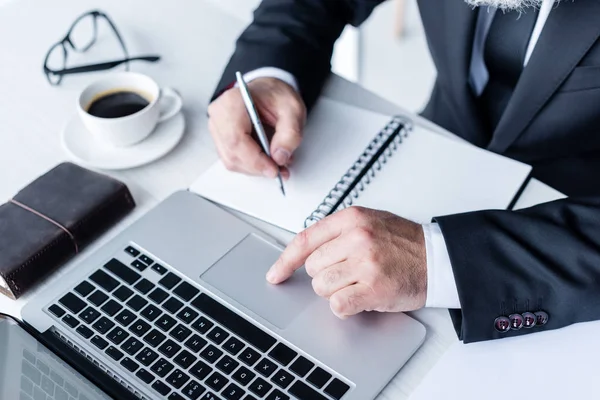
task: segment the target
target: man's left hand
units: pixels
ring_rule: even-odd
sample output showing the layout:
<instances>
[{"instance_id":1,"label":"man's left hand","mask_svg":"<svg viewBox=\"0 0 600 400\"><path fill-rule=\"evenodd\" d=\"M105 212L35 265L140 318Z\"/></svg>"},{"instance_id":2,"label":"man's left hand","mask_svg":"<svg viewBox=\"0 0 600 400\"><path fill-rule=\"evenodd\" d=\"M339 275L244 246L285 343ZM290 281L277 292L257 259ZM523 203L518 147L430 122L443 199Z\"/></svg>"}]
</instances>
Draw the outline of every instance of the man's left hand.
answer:
<instances>
[{"instance_id":1,"label":"man's left hand","mask_svg":"<svg viewBox=\"0 0 600 400\"><path fill-rule=\"evenodd\" d=\"M329 299L331 309L336 316L343 318L365 311L396 312L416 310L425 306L427 287L426 249L422 226L390 213L358 207L351 207L325 218L297 235L267 274L267 280L274 284L283 282L304 264L306 271L312 278L313 289L318 295Z\"/></svg>"}]
</instances>

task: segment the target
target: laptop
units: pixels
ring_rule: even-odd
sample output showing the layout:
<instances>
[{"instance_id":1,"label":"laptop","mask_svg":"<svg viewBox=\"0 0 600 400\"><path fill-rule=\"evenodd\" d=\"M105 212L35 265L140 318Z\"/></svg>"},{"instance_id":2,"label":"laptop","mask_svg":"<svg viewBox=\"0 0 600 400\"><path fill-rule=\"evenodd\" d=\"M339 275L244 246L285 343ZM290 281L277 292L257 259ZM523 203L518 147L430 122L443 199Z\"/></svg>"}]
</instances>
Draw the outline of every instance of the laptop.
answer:
<instances>
[{"instance_id":1,"label":"laptop","mask_svg":"<svg viewBox=\"0 0 600 400\"><path fill-rule=\"evenodd\" d=\"M288 282L275 286L266 282L265 275L285 246L268 235L205 199L188 191L180 191L173 194L108 243L30 299L22 312L25 329L47 350L42 358L33 351L10 346L11 357L1 357L13 367L3 369L21 377L10 380L19 387L21 399L31 400L104 398L95 391L81 398L82 389L67 391L67 382L90 385L115 398L230 400L365 400L375 398L423 342L426 328L403 313L365 313L340 321L330 311L328 302L313 293L309 276L301 268ZM44 368L47 352L67 361L74 368L61 368L61 378L54 379L53 368Z\"/></svg>"}]
</instances>

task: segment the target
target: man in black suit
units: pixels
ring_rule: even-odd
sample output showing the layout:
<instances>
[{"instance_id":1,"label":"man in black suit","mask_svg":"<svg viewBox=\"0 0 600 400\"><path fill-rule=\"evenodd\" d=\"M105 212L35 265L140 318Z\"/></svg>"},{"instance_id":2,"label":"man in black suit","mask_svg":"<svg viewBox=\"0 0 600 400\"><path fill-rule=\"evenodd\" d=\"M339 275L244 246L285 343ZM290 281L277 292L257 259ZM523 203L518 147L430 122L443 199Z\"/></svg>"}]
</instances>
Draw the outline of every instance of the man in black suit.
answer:
<instances>
[{"instance_id":1,"label":"man in black suit","mask_svg":"<svg viewBox=\"0 0 600 400\"><path fill-rule=\"evenodd\" d=\"M600 111L600 0L579 0L557 3L553 0L417 0L430 49L438 74L431 98L422 115L476 145L532 165L534 176L570 197L520 211L484 211L439 217L423 226L385 212L352 207L332 215L296 236L266 277L271 283L282 282L304 263L316 293L329 299L333 313L343 318L365 310L400 312L431 306L449 308L458 335L465 343L537 332L600 318ZM329 73L333 46L346 24L360 25L382 0L264 0L255 13L253 22L242 34L209 108L211 132L224 164L233 171L275 177L277 163L288 178L293 151L301 144L301 133L306 113L315 102ZM246 74L263 120L276 128L271 145L272 161L250 137L251 129L238 89L230 86L237 69Z\"/></svg>"}]
</instances>

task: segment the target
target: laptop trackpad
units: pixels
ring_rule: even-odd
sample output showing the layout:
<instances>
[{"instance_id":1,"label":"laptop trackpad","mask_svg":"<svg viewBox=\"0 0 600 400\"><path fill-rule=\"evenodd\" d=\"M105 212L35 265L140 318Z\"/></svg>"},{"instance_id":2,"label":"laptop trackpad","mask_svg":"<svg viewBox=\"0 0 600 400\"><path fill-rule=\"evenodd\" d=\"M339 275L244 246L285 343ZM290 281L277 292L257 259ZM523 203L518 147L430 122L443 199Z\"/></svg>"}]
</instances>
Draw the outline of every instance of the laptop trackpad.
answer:
<instances>
[{"instance_id":1,"label":"laptop trackpad","mask_svg":"<svg viewBox=\"0 0 600 400\"><path fill-rule=\"evenodd\" d=\"M250 234L240 242L222 258L200 276L205 281L228 296L249 309L280 329L285 329L294 319L298 315L314 301L318 298L312 290L311 279L303 269L296 272L287 282L277 285L269 284L265 278L266 272L281 254L281 250L254 234Z\"/></svg>"}]
</instances>

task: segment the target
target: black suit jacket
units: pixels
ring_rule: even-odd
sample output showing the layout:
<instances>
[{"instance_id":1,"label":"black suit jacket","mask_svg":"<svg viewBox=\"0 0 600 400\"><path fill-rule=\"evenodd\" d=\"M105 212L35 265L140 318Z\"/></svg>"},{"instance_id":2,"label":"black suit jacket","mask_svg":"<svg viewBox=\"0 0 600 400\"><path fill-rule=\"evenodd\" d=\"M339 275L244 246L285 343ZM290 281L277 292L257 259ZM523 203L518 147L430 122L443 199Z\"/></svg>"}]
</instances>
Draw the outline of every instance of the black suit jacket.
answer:
<instances>
[{"instance_id":1,"label":"black suit jacket","mask_svg":"<svg viewBox=\"0 0 600 400\"><path fill-rule=\"evenodd\" d=\"M422 115L480 147L533 165L533 176L571 196L567 199L548 203L520 211L482 211L436 218L446 241L458 289L462 310L450 310L458 336L466 342L470 342L532 333L600 318L600 57L600 0L579 0L561 3L551 12L530 60L521 77L503 116L494 132L487 132L478 117L477 105L468 84L469 65L477 12L460 0L418 0L429 46L438 74L431 98ZM302 95L309 109L314 103L329 73L333 45L346 24L359 25L382 0L265 0L255 12L253 22L240 37L216 93L233 81L236 69L245 72L264 66L274 66L289 71L297 78ZM498 316L539 310L547 311L549 318L546 325L500 333L494 329L494 321Z\"/></svg>"}]
</instances>

